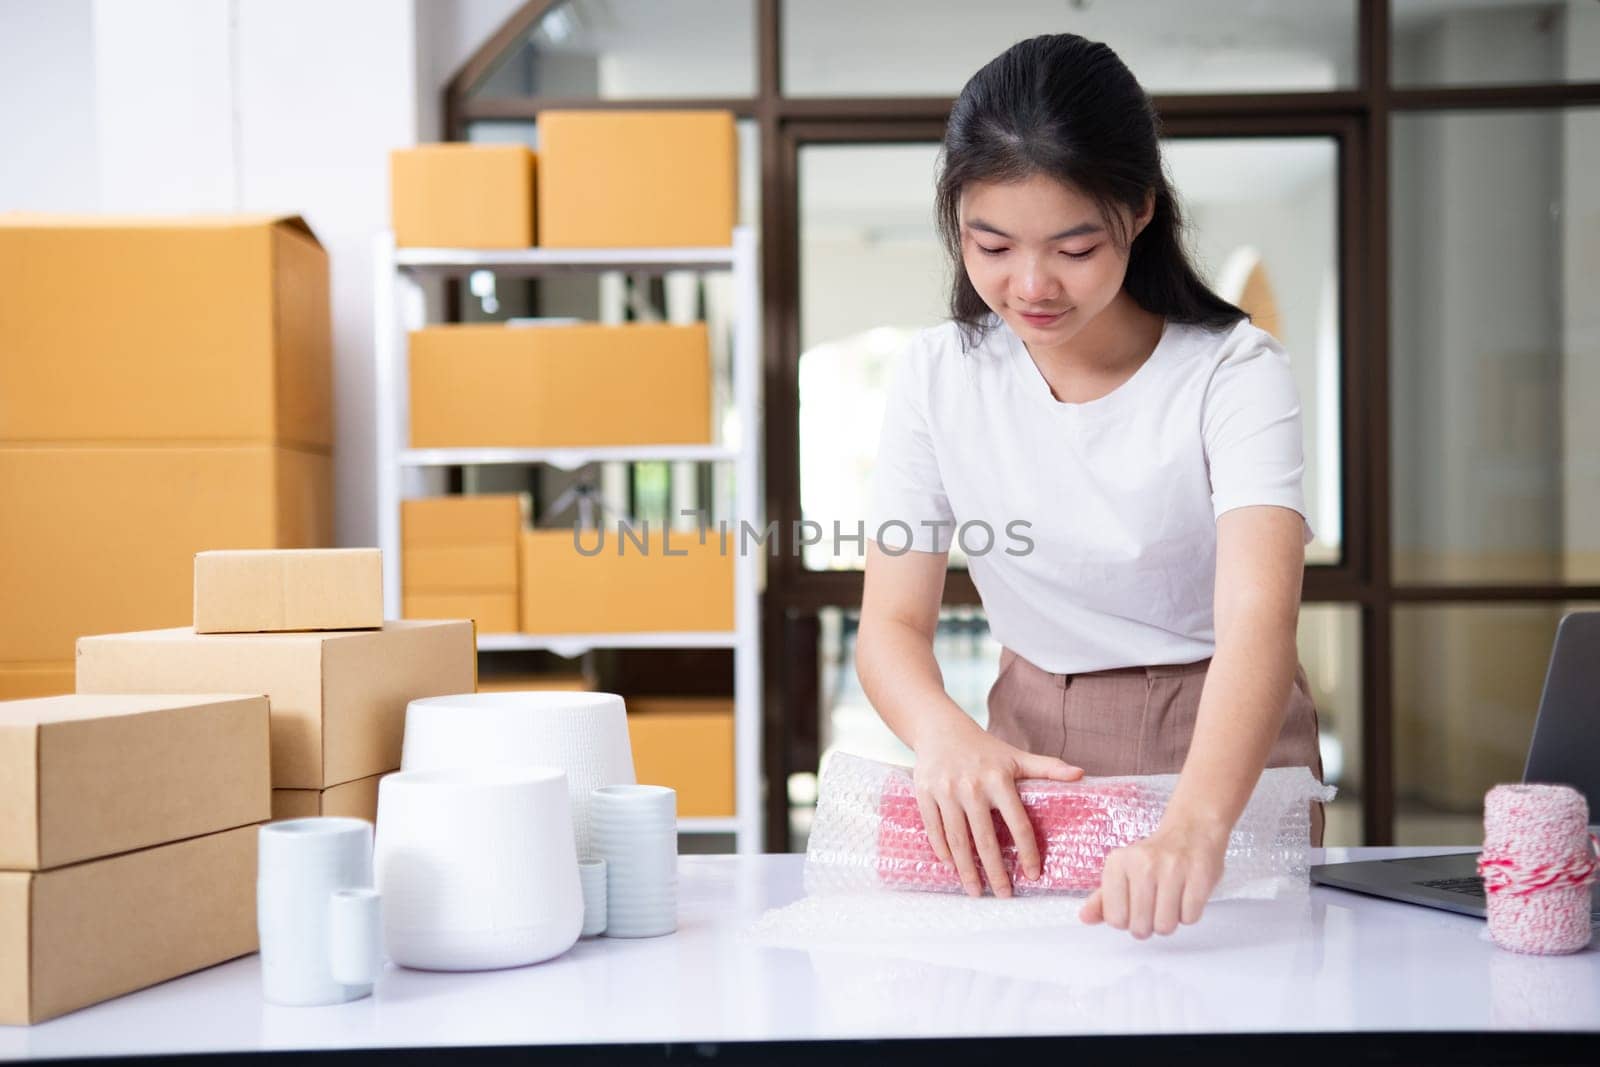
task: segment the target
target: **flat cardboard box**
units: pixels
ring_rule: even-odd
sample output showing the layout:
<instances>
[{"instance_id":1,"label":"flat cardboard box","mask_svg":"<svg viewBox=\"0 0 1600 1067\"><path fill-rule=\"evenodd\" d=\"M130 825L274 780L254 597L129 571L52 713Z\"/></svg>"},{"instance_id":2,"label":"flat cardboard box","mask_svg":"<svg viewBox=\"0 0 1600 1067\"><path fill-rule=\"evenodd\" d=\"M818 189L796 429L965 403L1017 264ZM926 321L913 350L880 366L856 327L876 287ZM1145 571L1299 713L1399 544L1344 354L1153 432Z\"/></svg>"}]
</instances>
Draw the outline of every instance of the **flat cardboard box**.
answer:
<instances>
[{"instance_id":1,"label":"flat cardboard box","mask_svg":"<svg viewBox=\"0 0 1600 1067\"><path fill-rule=\"evenodd\" d=\"M273 821L297 818L318 817L348 817L364 819L376 824L378 785L383 775L375 775L322 790L273 789L271 799L271 817Z\"/></svg>"},{"instance_id":2,"label":"flat cardboard box","mask_svg":"<svg viewBox=\"0 0 1600 1067\"><path fill-rule=\"evenodd\" d=\"M716 531L710 531L702 545L696 532L651 530L648 536L637 533L645 548L619 533L614 525L580 533L577 545L572 528L523 531L521 627L525 633L546 634L733 630L734 621L733 583L736 542L731 535L724 555Z\"/></svg>"},{"instance_id":3,"label":"flat cardboard box","mask_svg":"<svg viewBox=\"0 0 1600 1067\"><path fill-rule=\"evenodd\" d=\"M535 244L536 228L534 212L537 156L522 144L424 144L391 152L390 159L391 223L397 247L526 248Z\"/></svg>"},{"instance_id":4,"label":"flat cardboard box","mask_svg":"<svg viewBox=\"0 0 1600 1067\"><path fill-rule=\"evenodd\" d=\"M573 447L642 444L706 444L712 440L710 359L707 326L700 323L685 325L653 324L508 327L502 324L459 324L428 327L410 334L410 441L417 448L480 447Z\"/></svg>"},{"instance_id":5,"label":"flat cardboard box","mask_svg":"<svg viewBox=\"0 0 1600 1067\"><path fill-rule=\"evenodd\" d=\"M79 693L136 692L238 691L265 693L271 700L272 785L277 788L322 789L384 772L399 765L406 707L411 699L476 691L476 641L471 621L390 621L381 630L308 633L198 635L188 628L86 637L78 642L77 685Z\"/></svg>"},{"instance_id":6,"label":"flat cardboard box","mask_svg":"<svg viewBox=\"0 0 1600 1067\"><path fill-rule=\"evenodd\" d=\"M59 663L35 664L10 664L0 665L0 700L16 700L73 693L75 684L73 663L68 661Z\"/></svg>"},{"instance_id":7,"label":"flat cardboard box","mask_svg":"<svg viewBox=\"0 0 1600 1067\"><path fill-rule=\"evenodd\" d=\"M269 712L265 696L242 694L189 695L69 695L0 703L0 869L27 870L47 869L263 821L269 811Z\"/></svg>"},{"instance_id":8,"label":"flat cardboard box","mask_svg":"<svg viewBox=\"0 0 1600 1067\"><path fill-rule=\"evenodd\" d=\"M502 542L493 544L431 545L402 545L402 584L406 593L447 592L509 592L515 596L518 586L518 530L514 528Z\"/></svg>"},{"instance_id":9,"label":"flat cardboard box","mask_svg":"<svg viewBox=\"0 0 1600 1067\"><path fill-rule=\"evenodd\" d=\"M205 551L197 554L194 561L194 628L197 633L255 633L297 631L375 629L383 625L382 553L376 548Z\"/></svg>"},{"instance_id":10,"label":"flat cardboard box","mask_svg":"<svg viewBox=\"0 0 1600 1067\"><path fill-rule=\"evenodd\" d=\"M253 952L258 948L256 917L257 826L245 827L42 872L0 871L0 1025L30 1025Z\"/></svg>"},{"instance_id":11,"label":"flat cardboard box","mask_svg":"<svg viewBox=\"0 0 1600 1067\"><path fill-rule=\"evenodd\" d=\"M0 443L185 442L276 444L326 453L333 447L332 340L328 257L302 218L290 216L236 216L152 219L14 214L0 216Z\"/></svg>"},{"instance_id":12,"label":"flat cardboard box","mask_svg":"<svg viewBox=\"0 0 1600 1067\"><path fill-rule=\"evenodd\" d=\"M538 196L539 244L553 248L612 247L729 246L738 212L738 149L734 115L727 111L550 111L541 112L538 119L541 158Z\"/></svg>"},{"instance_id":13,"label":"flat cardboard box","mask_svg":"<svg viewBox=\"0 0 1600 1067\"><path fill-rule=\"evenodd\" d=\"M469 619L474 621L478 633L518 633L519 615L519 600L517 591L513 589L504 592L416 593L406 592L403 598L403 614L406 619Z\"/></svg>"},{"instance_id":14,"label":"flat cardboard box","mask_svg":"<svg viewBox=\"0 0 1600 1067\"><path fill-rule=\"evenodd\" d=\"M527 518L529 499L526 494L483 494L479 495L449 495L402 500L402 543L409 547L515 544Z\"/></svg>"},{"instance_id":15,"label":"flat cardboard box","mask_svg":"<svg viewBox=\"0 0 1600 1067\"><path fill-rule=\"evenodd\" d=\"M639 710L647 703L629 698L627 717L637 779L640 783L670 786L676 790L679 817L730 817L735 812L735 764L734 719L731 701L721 701L722 708L714 710L691 709L673 710L671 700L652 702L651 710Z\"/></svg>"},{"instance_id":16,"label":"flat cardboard box","mask_svg":"<svg viewBox=\"0 0 1600 1067\"><path fill-rule=\"evenodd\" d=\"M268 446L216 447L148 446L132 448L67 447L0 448L0 496L6 517L0 523L0 647L0 661L31 663L72 661L75 638L81 635L183 625L192 621L194 556L197 551L222 548L314 547L332 543L332 461L325 455Z\"/></svg>"}]
</instances>

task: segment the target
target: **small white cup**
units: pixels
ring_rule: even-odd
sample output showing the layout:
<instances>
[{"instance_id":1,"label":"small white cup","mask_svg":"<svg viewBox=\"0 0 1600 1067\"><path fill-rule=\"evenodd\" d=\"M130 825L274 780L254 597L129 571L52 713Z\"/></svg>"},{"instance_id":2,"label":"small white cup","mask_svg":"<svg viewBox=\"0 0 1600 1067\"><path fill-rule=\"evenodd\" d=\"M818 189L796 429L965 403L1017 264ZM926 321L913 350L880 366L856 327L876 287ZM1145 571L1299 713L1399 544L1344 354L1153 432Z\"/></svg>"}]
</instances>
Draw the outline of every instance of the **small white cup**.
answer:
<instances>
[{"instance_id":1,"label":"small white cup","mask_svg":"<svg viewBox=\"0 0 1600 1067\"><path fill-rule=\"evenodd\" d=\"M607 864L602 858L579 862L579 871L584 903L584 916L581 937L595 937L605 932L607 921Z\"/></svg>"},{"instance_id":2,"label":"small white cup","mask_svg":"<svg viewBox=\"0 0 1600 1067\"><path fill-rule=\"evenodd\" d=\"M381 962L374 933L380 922L379 898L372 886L373 829L365 820L346 818L306 818L266 824L258 832L257 912L264 998L271 1003L293 1006L326 1005L369 996Z\"/></svg>"},{"instance_id":3,"label":"small white cup","mask_svg":"<svg viewBox=\"0 0 1600 1067\"><path fill-rule=\"evenodd\" d=\"M661 936L676 931L677 852L676 793L672 788L653 785L612 785L593 789L590 804L593 854L606 861L606 935L611 937L638 938Z\"/></svg>"}]
</instances>

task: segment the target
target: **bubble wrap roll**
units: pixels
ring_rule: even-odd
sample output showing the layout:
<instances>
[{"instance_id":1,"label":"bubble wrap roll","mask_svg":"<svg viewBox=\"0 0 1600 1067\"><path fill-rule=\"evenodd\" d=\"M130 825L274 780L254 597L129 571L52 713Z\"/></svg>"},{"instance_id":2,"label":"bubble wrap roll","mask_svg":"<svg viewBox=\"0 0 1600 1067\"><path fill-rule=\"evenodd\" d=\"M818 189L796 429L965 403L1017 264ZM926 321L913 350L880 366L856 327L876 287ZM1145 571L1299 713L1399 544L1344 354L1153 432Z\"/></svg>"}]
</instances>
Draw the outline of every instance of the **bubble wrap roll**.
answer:
<instances>
[{"instance_id":1,"label":"bubble wrap roll","mask_svg":"<svg viewBox=\"0 0 1600 1067\"><path fill-rule=\"evenodd\" d=\"M948 893L963 892L957 872L936 858L916 802L910 769L835 752L824 767L804 869L806 894L876 890L911 890ZM1178 775L1091 777L1068 783L1042 780L1019 780L1018 789L1041 851L1042 873L1037 881L1019 881L1017 847L999 814L993 816L1005 868L1017 894L1086 893L1098 887L1107 855L1113 850L1142 840L1156 829L1177 782ZM1331 800L1334 790L1319 783L1306 767L1265 770L1230 837L1223 878L1214 895L1232 894L1253 883L1287 878L1306 882L1310 829L1310 802Z\"/></svg>"}]
</instances>

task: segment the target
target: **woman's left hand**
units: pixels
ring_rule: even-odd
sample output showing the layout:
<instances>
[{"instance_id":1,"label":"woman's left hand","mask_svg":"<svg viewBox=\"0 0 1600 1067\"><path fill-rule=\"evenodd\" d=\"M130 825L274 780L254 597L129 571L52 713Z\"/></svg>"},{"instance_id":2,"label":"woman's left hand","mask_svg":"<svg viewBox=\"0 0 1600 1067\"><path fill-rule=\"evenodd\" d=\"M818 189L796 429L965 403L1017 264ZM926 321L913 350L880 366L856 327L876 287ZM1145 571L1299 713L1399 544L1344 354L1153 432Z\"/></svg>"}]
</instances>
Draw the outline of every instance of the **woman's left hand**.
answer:
<instances>
[{"instance_id":1,"label":"woman's left hand","mask_svg":"<svg viewBox=\"0 0 1600 1067\"><path fill-rule=\"evenodd\" d=\"M1128 930L1136 939L1147 939L1152 932L1169 936L1179 925L1196 923L1222 873L1229 833L1224 827L1162 826L1142 841L1113 851L1107 857L1100 888L1091 893L1079 915L1085 925L1103 922L1114 928Z\"/></svg>"}]
</instances>

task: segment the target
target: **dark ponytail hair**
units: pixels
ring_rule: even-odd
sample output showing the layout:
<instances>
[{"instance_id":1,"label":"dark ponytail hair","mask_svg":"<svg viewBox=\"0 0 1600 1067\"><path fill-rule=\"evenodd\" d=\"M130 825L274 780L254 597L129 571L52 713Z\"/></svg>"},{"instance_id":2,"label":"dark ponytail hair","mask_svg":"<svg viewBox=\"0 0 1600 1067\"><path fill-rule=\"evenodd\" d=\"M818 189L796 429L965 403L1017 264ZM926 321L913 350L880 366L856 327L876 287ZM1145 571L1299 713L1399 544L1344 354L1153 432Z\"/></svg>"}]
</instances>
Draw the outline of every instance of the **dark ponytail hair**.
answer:
<instances>
[{"instance_id":1,"label":"dark ponytail hair","mask_svg":"<svg viewBox=\"0 0 1600 1067\"><path fill-rule=\"evenodd\" d=\"M1055 34L1020 41L980 69L963 88L952 109L947 125L936 192L937 228L955 267L950 310L969 347L983 335L991 312L969 281L961 253L959 202L963 188L970 182L1013 182L1041 173L1067 184L1097 202L1108 227L1124 245L1128 238L1117 206L1137 215L1153 193L1154 215L1132 243L1123 287L1141 308L1178 322L1215 327L1229 327L1247 315L1212 292L1195 272L1184 247L1182 214L1162 168L1156 114L1148 97L1121 59L1106 45L1071 34Z\"/></svg>"}]
</instances>

